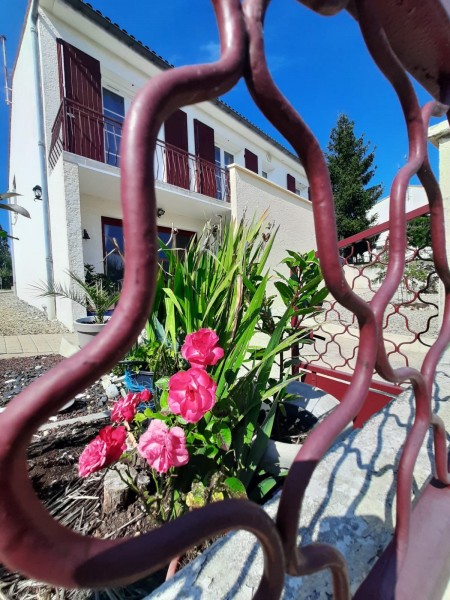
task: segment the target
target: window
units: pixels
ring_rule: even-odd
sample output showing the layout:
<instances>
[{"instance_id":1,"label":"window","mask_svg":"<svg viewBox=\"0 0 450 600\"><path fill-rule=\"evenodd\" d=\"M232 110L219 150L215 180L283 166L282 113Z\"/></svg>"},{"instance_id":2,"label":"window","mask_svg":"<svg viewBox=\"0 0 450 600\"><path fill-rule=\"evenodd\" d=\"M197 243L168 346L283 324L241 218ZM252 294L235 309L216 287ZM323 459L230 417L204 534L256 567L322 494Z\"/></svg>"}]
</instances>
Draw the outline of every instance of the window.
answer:
<instances>
[{"instance_id":1,"label":"window","mask_svg":"<svg viewBox=\"0 0 450 600\"><path fill-rule=\"evenodd\" d=\"M102 217L102 229L104 264L104 271L108 278L116 282L122 281L124 274L124 263L119 253L123 253L124 246L123 235L123 227L122 220L105 217ZM171 228L163 227L158 227L158 235L161 240L171 248L183 250L188 246L191 240L196 234L194 232L178 229L172 230ZM159 262L163 264L169 260L163 251L159 251Z\"/></svg>"},{"instance_id":2,"label":"window","mask_svg":"<svg viewBox=\"0 0 450 600\"><path fill-rule=\"evenodd\" d=\"M268 175L267 172L263 171L261 173L263 178L268 179Z\"/></svg>"},{"instance_id":3,"label":"window","mask_svg":"<svg viewBox=\"0 0 450 600\"><path fill-rule=\"evenodd\" d=\"M105 162L111 165L120 166L120 146L122 134L122 124L124 120L124 98L113 92L103 87L103 111L105 119L104 131L105 143Z\"/></svg>"},{"instance_id":4,"label":"window","mask_svg":"<svg viewBox=\"0 0 450 600\"><path fill-rule=\"evenodd\" d=\"M222 170L228 168L228 166L234 162L234 156L230 153L221 149L220 147L216 146L214 147L215 155L216 177L216 199L223 200L227 199L228 183L227 174Z\"/></svg>"},{"instance_id":5,"label":"window","mask_svg":"<svg viewBox=\"0 0 450 600\"><path fill-rule=\"evenodd\" d=\"M105 275L116 283L122 280L124 275L124 264L119 252L123 253L123 226L121 220L106 217L102 217L102 234L103 246L104 268Z\"/></svg>"}]
</instances>

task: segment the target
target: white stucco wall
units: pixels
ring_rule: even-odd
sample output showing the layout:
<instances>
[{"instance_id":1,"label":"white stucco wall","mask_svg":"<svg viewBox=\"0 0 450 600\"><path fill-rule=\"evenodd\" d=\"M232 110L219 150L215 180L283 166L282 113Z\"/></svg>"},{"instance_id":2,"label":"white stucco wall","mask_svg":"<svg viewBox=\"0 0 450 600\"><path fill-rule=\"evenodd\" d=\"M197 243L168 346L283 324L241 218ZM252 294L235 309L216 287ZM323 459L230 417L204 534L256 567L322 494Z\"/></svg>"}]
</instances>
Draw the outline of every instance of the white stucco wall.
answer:
<instances>
[{"instance_id":1,"label":"white stucco wall","mask_svg":"<svg viewBox=\"0 0 450 600\"><path fill-rule=\"evenodd\" d=\"M429 128L428 133L429 140L439 149L439 180L441 191L443 196L444 214L444 220L446 235L446 242L447 258L450 263L450 128L447 121L445 120ZM440 311L440 315L443 316L445 301L445 293L444 286L440 283L439 295Z\"/></svg>"},{"instance_id":2,"label":"white stucco wall","mask_svg":"<svg viewBox=\"0 0 450 600\"><path fill-rule=\"evenodd\" d=\"M33 187L42 184L40 178L36 108L36 102L34 94L34 76L32 46L32 40L29 22L25 28L21 46L12 80L13 91L11 113L10 161L9 166L9 189L12 190L14 179L16 183L16 191L23 195L14 200L29 211L31 219L15 215L11 215L11 234L20 239L12 241L15 266L15 280L16 292L19 297L40 309L46 305L46 300L37 297L36 292L31 289L29 285L46 279L46 269L43 224L43 203L34 199Z\"/></svg>"},{"instance_id":3,"label":"white stucco wall","mask_svg":"<svg viewBox=\"0 0 450 600\"><path fill-rule=\"evenodd\" d=\"M108 199L97 197L90 195L82 195L81 200L81 229L86 229L91 239L82 241L83 249L84 263L92 264L97 272L104 272L103 258L102 233L101 219L104 217L122 219L122 212L119 200L110 198ZM207 220L190 217L185 215L181 216L167 211L157 222L158 226L169 227L167 228L175 227L197 233L201 232L206 221Z\"/></svg>"},{"instance_id":4,"label":"white stucco wall","mask_svg":"<svg viewBox=\"0 0 450 600\"><path fill-rule=\"evenodd\" d=\"M258 176L252 172L237 165L232 165L230 169L231 202L232 214L236 219L240 219L244 216L250 220L254 217L258 218L268 209L267 221L272 223L279 228L268 263L269 269L288 273L287 267L279 264L287 255L287 250L293 250L299 252L305 252L316 249L312 204L307 200L296 195L289 191ZM268 292L274 293L272 286ZM282 305L277 305L278 310Z\"/></svg>"},{"instance_id":5,"label":"white stucco wall","mask_svg":"<svg viewBox=\"0 0 450 600\"><path fill-rule=\"evenodd\" d=\"M425 205L428 203L427 197L424 188L421 186L416 186L412 185L408 187L406 197L406 213ZM379 201L373 208L368 211L368 216L376 216L377 218L376 224L380 224L389 220L390 197L388 196Z\"/></svg>"}]
</instances>

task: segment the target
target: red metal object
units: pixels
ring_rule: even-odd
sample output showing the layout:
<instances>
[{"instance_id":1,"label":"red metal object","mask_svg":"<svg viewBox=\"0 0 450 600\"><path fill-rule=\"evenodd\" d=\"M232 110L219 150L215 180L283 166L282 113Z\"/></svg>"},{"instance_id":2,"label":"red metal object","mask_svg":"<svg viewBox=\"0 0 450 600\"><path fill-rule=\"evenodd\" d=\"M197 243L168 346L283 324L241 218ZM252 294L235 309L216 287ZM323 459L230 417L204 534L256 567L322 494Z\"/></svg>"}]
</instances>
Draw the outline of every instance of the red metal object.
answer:
<instances>
[{"instance_id":1,"label":"red metal object","mask_svg":"<svg viewBox=\"0 0 450 600\"><path fill-rule=\"evenodd\" d=\"M316 387L332 395L337 399L341 401L345 396L348 391L348 387L352 380L352 375L335 369L328 369L306 363L300 363L299 373L304 372L303 382ZM383 408L405 389L399 386L373 380L367 393L366 400L361 410L353 421L354 428L361 428L367 420Z\"/></svg>"},{"instance_id":2,"label":"red metal object","mask_svg":"<svg viewBox=\"0 0 450 600\"><path fill-rule=\"evenodd\" d=\"M398 94L408 128L409 159L395 179L391 191L389 259L384 280L369 303L357 295L346 280L340 261L331 188L324 157L314 136L271 79L265 59L262 32L267 0L214 0L223 51L217 63L169 70L153 78L138 94L127 117L122 134L121 183L126 263L124 286L118 308L102 333L79 353L55 367L14 398L0 416L0 562L31 577L65 587L99 587L126 584L160 568L189 547L219 533L240 528L253 532L264 550L264 572L255 598L280 598L285 574L304 576L325 569L331 570L335 598L342 600L350 598L346 563L338 549L326 544L298 545L297 534L303 499L316 466L344 428L362 413L375 371L386 382L396 387L410 380L415 393L416 413L404 447L397 476L397 521L392 546L356 597L392 598L430 598L441 590L444 558L423 563L430 543L436 554L449 558L450 548L441 524L450 522L449 477L444 423L431 410L432 385L438 362L450 340L450 275L446 254L442 195L428 164L426 141L428 121L437 104L430 103L421 110L405 70L419 65L435 96L442 99L448 92L447 66L438 59L450 46L450 33L447 5L438 0L408 0L393 3L381 0L307 0L303 3L324 14L333 14L346 7L357 17L369 51ZM203 101L228 91L243 75L257 105L296 149L306 170L311 188L318 250L325 281L335 300L356 316L359 341L348 384L338 407L314 429L298 453L286 479L275 525L260 507L246 501L229 500L200 509L139 538L106 541L84 537L66 529L53 520L35 496L27 475L26 450L34 430L66 402L115 364L138 336L151 310L155 281L157 250L154 158L157 146L156 135L164 121L182 106ZM445 301L442 326L420 369L393 366L383 335L383 320L388 306L403 277L406 258L406 185L417 173L428 194L436 272L445 287ZM413 512L411 502L414 464L430 424L434 431L436 480L428 486ZM433 41L429 23L435 23L437 35ZM423 14L422 6L434 13L429 17ZM416 42L423 52L415 53ZM423 41L432 40L429 49Z\"/></svg>"}]
</instances>

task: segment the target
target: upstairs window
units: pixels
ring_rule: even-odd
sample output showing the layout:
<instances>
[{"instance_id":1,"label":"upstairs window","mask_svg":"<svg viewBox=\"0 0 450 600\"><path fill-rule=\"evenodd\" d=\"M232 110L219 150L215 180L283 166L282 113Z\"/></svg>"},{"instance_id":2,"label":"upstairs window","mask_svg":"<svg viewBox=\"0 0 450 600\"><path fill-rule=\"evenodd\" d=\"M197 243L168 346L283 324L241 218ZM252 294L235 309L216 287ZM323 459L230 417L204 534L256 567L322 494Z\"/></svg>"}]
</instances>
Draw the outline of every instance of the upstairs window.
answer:
<instances>
[{"instance_id":1,"label":"upstairs window","mask_svg":"<svg viewBox=\"0 0 450 600\"><path fill-rule=\"evenodd\" d=\"M226 173L222 170L228 168L228 166L234 162L234 155L224 150L217 146L214 147L215 154L216 176L216 199L223 200L227 200L227 195L228 181L226 178Z\"/></svg>"},{"instance_id":2,"label":"upstairs window","mask_svg":"<svg viewBox=\"0 0 450 600\"><path fill-rule=\"evenodd\" d=\"M124 98L117 94L103 87L103 111L105 123L104 127L105 147L105 163L119 167L120 165L120 148L122 133L122 126L124 119Z\"/></svg>"}]
</instances>

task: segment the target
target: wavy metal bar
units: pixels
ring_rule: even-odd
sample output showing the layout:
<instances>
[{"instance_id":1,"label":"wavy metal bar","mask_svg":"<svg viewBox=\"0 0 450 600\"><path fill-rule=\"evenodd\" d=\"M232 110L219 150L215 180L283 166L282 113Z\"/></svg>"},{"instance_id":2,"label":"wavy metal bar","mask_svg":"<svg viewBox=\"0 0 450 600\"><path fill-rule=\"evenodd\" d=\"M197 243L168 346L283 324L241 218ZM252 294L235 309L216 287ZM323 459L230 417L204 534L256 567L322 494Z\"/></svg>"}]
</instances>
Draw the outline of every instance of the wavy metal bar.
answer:
<instances>
[{"instance_id":1,"label":"wavy metal bar","mask_svg":"<svg viewBox=\"0 0 450 600\"><path fill-rule=\"evenodd\" d=\"M431 411L431 388L439 359L450 339L450 273L446 256L442 196L428 163L426 140L428 122L436 104L427 104L421 111L404 67L414 71L416 66L404 58L408 45L392 32L392 17L403 3L394 4L381 0L300 0L306 6L325 16L347 9L358 20L370 52L399 95L407 124L409 141L409 159L394 181L391 192L391 214L390 253L386 279L369 304L359 297L347 283L340 264L332 192L324 156L314 135L272 81L265 59L263 35L264 16L270 0L219 0L213 0L221 41L221 59L216 63L169 70L153 78L138 94L128 114L124 125L121 190L124 219L124 237L127 257L123 290L118 308L104 331L79 353L45 374L9 403L0 420L2 435L0 446L0 560L9 568L62 587L103 587L130 583L160 568L187 549L216 534L235 529L245 529L255 534L264 550L264 573L254 598L280 598L285 571L297 577L330 568L336 600L349 599L349 584L345 560L337 549L323 543L297 547L298 524L306 489L317 465L343 428L360 412L370 386L374 367L386 380L397 383L411 379L416 397L416 416L403 451L398 479L398 516L395 538L399 563L407 550L411 509L412 472L428 426L433 425L437 476L442 483L449 485L445 428L440 418ZM137 539L99 540L79 535L54 522L34 493L27 474L26 450L34 431L71 397L87 387L121 358L140 332L152 307L157 255L154 157L157 134L163 122L180 107L214 98L230 89L243 76L256 103L296 150L305 167L312 193L316 236L325 282L336 300L355 315L360 329L359 343L353 377L339 407L314 430L301 448L287 477L280 500L276 527L262 509L247 501L231 500L206 506ZM409 179L417 172L429 197L435 268L446 290L443 324L435 344L429 349L420 371L406 367L393 369L382 334L383 316L405 269L405 195ZM448 64L440 56L422 56L419 63L430 68L433 91L440 84L439 96L448 98L450 89ZM421 0L428 7L438 6L442 17L446 15L440 0ZM447 37L443 27L439 27L439 49ZM416 0L408 0L408 6L420 6ZM410 19L420 28L417 14ZM436 22L436 14L426 22Z\"/></svg>"},{"instance_id":2,"label":"wavy metal bar","mask_svg":"<svg viewBox=\"0 0 450 600\"><path fill-rule=\"evenodd\" d=\"M363 36L375 62L394 87L403 109L409 140L409 155L407 163L399 172L394 180L390 196L390 248L388 270L383 284L371 302L380 327L387 306L402 278L405 265L406 243L406 232L405 211L407 186L411 177L417 173L422 180L432 209L431 214L432 239L437 273L443 282L448 281L450 275L446 258L443 208L439 188L429 168L427 156L427 133L429 120L436 103L428 103L421 112L413 86L391 47L378 17L376 3L365 0L356 0L357 14ZM409 368L393 369L390 365L383 342L380 338L376 368L379 374L393 383L403 383L407 378L412 382L416 401L416 413L413 426L406 439L399 466L397 486L397 517L395 533L397 559L400 567L408 547L411 512L411 502L414 468L419 452L432 419L431 398L432 384L438 362L450 340L449 336L444 327L440 332L436 341L425 357L423 365L427 372ZM440 464L439 473L443 472L444 465Z\"/></svg>"},{"instance_id":3,"label":"wavy metal bar","mask_svg":"<svg viewBox=\"0 0 450 600\"><path fill-rule=\"evenodd\" d=\"M103 332L85 348L40 378L12 401L0 418L2 437L0 441L0 559L2 563L31 577L64 587L101 587L126 584L154 571L202 540L231 529L246 529L255 534L263 547L265 558L264 574L255 597L279 597L282 588L284 568L282 550L275 526L260 507L244 501L230 501L206 507L138 538L107 541L81 536L63 527L53 520L36 497L27 474L26 448L34 431L71 397L85 388L116 363L131 346L144 325L151 308L155 284L157 252L156 229L156 204L154 184L153 158L158 130L164 121L179 107L214 98L230 89L241 76L246 57L246 38L239 0L215 0L213 4L216 11L221 41L221 59L215 63L171 70L152 78L137 96L128 114L124 128L121 188L124 219L124 236L127 259L124 284L118 308Z\"/></svg>"},{"instance_id":4,"label":"wavy metal bar","mask_svg":"<svg viewBox=\"0 0 450 600\"><path fill-rule=\"evenodd\" d=\"M316 466L341 431L360 412L369 387L376 358L376 346L373 342L379 336L373 312L367 304L353 292L346 281L340 265L332 192L325 160L317 141L300 116L274 84L267 66L262 35L264 17L270 0L247 0L243 6L250 46L250 63L246 75L246 83L256 103L265 115L295 148L305 168L312 192L314 219L318 252L326 285L334 297L344 306L356 314L361 329L358 359L353 379L343 400L336 410L311 433L297 455L284 484L277 516L277 523L283 542L288 573L292 575L302 575L314 567L309 554L302 548L297 548L297 529L302 503L308 484ZM343 571L334 595L339 599L348 597L349 591L346 575ZM335 548L334 553L339 557L339 553Z\"/></svg>"}]
</instances>

